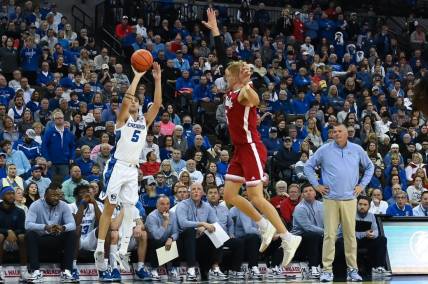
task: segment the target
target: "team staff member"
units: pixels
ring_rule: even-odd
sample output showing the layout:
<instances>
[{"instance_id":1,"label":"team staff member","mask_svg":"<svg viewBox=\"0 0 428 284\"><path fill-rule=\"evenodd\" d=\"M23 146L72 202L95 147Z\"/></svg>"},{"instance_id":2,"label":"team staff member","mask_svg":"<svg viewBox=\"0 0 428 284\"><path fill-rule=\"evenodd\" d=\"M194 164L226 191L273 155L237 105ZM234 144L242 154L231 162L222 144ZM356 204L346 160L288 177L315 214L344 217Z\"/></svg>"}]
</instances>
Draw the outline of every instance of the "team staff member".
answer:
<instances>
[{"instance_id":1,"label":"team staff member","mask_svg":"<svg viewBox=\"0 0 428 284\"><path fill-rule=\"evenodd\" d=\"M357 244L355 234L356 198L364 189L370 181L374 172L374 166L364 149L360 146L348 141L348 134L346 126L342 124L334 127L334 141L326 144L319 148L309 160L305 166L304 171L310 182L324 198L324 234L322 260L323 264L323 271L320 277L320 282L328 282L333 281L333 275L332 268L335 252L335 245L337 234L337 229L340 223L343 227L346 262L348 267L347 280L354 281L361 281L362 279L358 272L357 259ZM320 184L315 171L317 168L321 168L321 173L323 184ZM359 173L360 165L365 170L361 181L359 181Z\"/></svg>"}]
</instances>

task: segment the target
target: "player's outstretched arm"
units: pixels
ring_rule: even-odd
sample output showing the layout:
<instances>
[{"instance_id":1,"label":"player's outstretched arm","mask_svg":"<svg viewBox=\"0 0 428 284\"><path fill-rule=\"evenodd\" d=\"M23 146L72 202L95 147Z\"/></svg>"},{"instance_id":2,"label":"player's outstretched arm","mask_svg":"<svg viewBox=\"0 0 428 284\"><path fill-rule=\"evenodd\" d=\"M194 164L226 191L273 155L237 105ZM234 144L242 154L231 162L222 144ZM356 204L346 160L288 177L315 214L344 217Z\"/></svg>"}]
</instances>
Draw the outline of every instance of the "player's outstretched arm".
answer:
<instances>
[{"instance_id":1,"label":"player's outstretched arm","mask_svg":"<svg viewBox=\"0 0 428 284\"><path fill-rule=\"evenodd\" d=\"M145 73L146 72L138 72L132 67L134 73L134 77L132 82L131 84L127 90L124 97L122 101L121 107L118 115L116 125L118 128L125 124L127 120L129 117L129 107L132 102L134 98L137 87L141 78Z\"/></svg>"},{"instance_id":2,"label":"player's outstretched arm","mask_svg":"<svg viewBox=\"0 0 428 284\"><path fill-rule=\"evenodd\" d=\"M161 75L161 70L160 65L156 62L154 62L153 65L152 73L155 83L154 99L153 103L145 115L146 123L147 127L149 127L152 123L156 117L162 104L162 96Z\"/></svg>"}]
</instances>

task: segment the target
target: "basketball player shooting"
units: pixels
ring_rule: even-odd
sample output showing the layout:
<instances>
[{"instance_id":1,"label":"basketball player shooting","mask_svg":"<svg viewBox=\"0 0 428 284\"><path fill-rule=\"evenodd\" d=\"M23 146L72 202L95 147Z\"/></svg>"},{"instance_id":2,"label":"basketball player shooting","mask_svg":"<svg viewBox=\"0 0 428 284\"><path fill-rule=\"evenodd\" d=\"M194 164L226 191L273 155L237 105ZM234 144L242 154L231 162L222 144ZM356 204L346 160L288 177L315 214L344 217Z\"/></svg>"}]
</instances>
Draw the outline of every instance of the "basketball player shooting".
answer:
<instances>
[{"instance_id":1,"label":"basketball player shooting","mask_svg":"<svg viewBox=\"0 0 428 284\"><path fill-rule=\"evenodd\" d=\"M266 250L275 234L278 233L282 240L283 255L282 266L288 265L292 259L301 241L301 237L293 235L287 231L276 210L263 196L263 188L264 168L267 157L267 152L262 142L257 129L257 107L259 103L259 96L252 87L250 80L251 73L249 65L243 61L227 62L224 45L221 39L214 10L210 8L207 10L208 22L202 22L211 32L214 38L216 51L219 62L225 67L225 77L229 89L224 102L231 140L234 146L234 153L226 175L224 198L226 202L238 208L258 224L262 239L260 252ZM240 187L244 182L246 186L248 196L251 202L239 195ZM268 219L263 218L259 211Z\"/></svg>"},{"instance_id":2,"label":"basketball player shooting","mask_svg":"<svg viewBox=\"0 0 428 284\"><path fill-rule=\"evenodd\" d=\"M107 271L107 266L104 262L104 247L105 239L110 225L112 213L119 201L122 205L124 210L124 215L122 224L123 228L123 234L121 238L120 247L114 256L122 269L128 271L130 270L127 251L132 232L133 225L132 208L138 202L138 171L139 157L145 142L148 128L152 123L157 115L162 103L161 82L161 72L160 65L154 62L152 72L155 83L154 100L153 104L143 116L139 117L139 108L140 104L139 99L135 94L136 89L141 78L145 72L138 72L134 69L134 78L123 99L116 123L116 144L112 152L111 158L107 162L106 167L103 174L105 186L99 197L105 200L104 207L100 220L97 247L94 255L96 267L100 273Z\"/></svg>"}]
</instances>

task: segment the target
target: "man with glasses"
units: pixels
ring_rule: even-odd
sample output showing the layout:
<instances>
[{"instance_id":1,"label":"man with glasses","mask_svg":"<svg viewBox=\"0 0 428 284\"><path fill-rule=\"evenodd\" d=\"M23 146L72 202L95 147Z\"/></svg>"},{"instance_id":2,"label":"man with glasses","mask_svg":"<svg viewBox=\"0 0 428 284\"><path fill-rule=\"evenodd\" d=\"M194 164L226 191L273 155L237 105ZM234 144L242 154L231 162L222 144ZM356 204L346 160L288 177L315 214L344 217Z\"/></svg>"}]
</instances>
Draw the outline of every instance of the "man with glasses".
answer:
<instances>
[{"instance_id":1,"label":"man with glasses","mask_svg":"<svg viewBox=\"0 0 428 284\"><path fill-rule=\"evenodd\" d=\"M421 195L421 201L419 205L413 208L413 216L422 217L428 217L428 191L424 191Z\"/></svg>"},{"instance_id":2,"label":"man with glasses","mask_svg":"<svg viewBox=\"0 0 428 284\"><path fill-rule=\"evenodd\" d=\"M407 205L408 200L407 195L405 192L398 192L395 196L395 203L390 205L386 211L386 215L393 216L413 216L413 212L412 208L408 203Z\"/></svg>"},{"instance_id":3,"label":"man with glasses","mask_svg":"<svg viewBox=\"0 0 428 284\"><path fill-rule=\"evenodd\" d=\"M42 149L42 155L46 158L48 162L48 166L52 165L52 174L60 176L61 180L62 180L64 176L68 175L69 165L73 163L74 159L75 152L74 135L70 131L70 130L64 127L64 116L61 110L56 110L52 116L54 120L54 126L46 128L45 133L43 138Z\"/></svg>"}]
</instances>

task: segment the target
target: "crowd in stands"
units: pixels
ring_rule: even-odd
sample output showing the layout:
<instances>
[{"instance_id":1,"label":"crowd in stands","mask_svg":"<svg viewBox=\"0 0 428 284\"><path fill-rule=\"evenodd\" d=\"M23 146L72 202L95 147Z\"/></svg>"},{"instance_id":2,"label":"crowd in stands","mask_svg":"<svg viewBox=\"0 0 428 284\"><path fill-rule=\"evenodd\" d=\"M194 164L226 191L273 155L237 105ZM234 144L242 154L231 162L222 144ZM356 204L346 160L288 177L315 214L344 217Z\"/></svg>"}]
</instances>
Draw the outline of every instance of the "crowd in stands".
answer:
<instances>
[{"instance_id":1,"label":"crowd in stands","mask_svg":"<svg viewBox=\"0 0 428 284\"><path fill-rule=\"evenodd\" d=\"M346 124L350 141L364 148L376 168L373 178L358 202L358 220L372 221L371 230L357 233L358 246L370 248L373 273L385 273L386 241L379 233L373 214L397 216L428 216L428 123L424 115L412 107L413 87L419 78L427 76L428 56L425 29L415 20L409 26L410 51L403 49L386 24L367 21L335 5L305 5L297 11L286 5L277 21L273 22L264 14L248 14L246 6L249 1L244 1L236 17L241 24L230 25L223 7L217 10L228 59L246 61L252 64L252 82L260 97L258 128L269 155L267 171L270 179L264 183L265 195L278 210L288 228L304 238L298 255L309 262L312 277L319 277L323 231L323 207L321 197L308 182L303 169L317 148L332 141L333 126ZM0 89L0 177L2 181L0 195L0 256L20 250L21 278L42 280L39 259L43 248L63 250L62 280L78 280L77 259L80 250L91 250L96 242L97 225L103 206L97 196L103 188L102 175L115 142L115 121L123 97L130 83L128 71L129 58L117 58L84 28L74 31L68 19L59 12L55 4L43 0L40 7L32 2L10 1L1 6ZM260 280L262 275L258 269L260 236L256 224L236 208L228 208L223 201L224 178L233 149L229 141L223 99L227 86L224 77L225 66L218 65L211 35L196 21L169 20L161 14L146 23L144 17L134 19L124 15L114 31L126 55L142 48L149 50L162 68L163 90L163 107L148 133L144 149L140 156L139 201L135 209L134 243L130 247L138 252L137 276L142 279L159 280L155 249L177 240L181 261L187 263L187 280L196 280L195 267L198 261L202 277L220 280L245 278L241 265L245 260L249 265L247 277ZM224 248L216 249L203 232L212 231L214 222L219 222L231 238L226 245L233 256L231 264L223 256ZM284 276L278 240L274 240L263 257L269 267L267 276L277 279ZM153 77L147 72L136 92L141 102L141 114L151 107L153 96ZM123 213L118 205L109 233L108 250L116 251ZM170 276L179 277L177 261L168 266ZM117 280L121 277L114 260L110 277ZM0 258L0 280L4 276ZM227 277L221 270L230 270Z\"/></svg>"}]
</instances>

